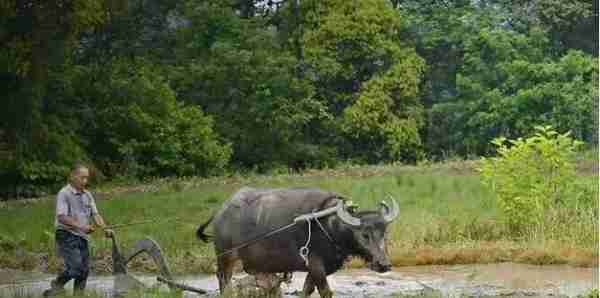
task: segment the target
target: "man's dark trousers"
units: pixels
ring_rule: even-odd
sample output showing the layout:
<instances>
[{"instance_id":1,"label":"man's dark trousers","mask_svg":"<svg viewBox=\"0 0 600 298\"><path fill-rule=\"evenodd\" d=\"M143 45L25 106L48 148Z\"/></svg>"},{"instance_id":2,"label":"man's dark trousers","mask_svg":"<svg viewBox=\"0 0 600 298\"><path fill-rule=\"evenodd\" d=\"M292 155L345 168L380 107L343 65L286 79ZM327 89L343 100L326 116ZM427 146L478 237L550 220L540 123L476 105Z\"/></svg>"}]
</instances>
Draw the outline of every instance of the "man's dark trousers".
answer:
<instances>
[{"instance_id":1,"label":"man's dark trousers","mask_svg":"<svg viewBox=\"0 0 600 298\"><path fill-rule=\"evenodd\" d=\"M59 253L64 259L64 271L58 276L54 282L55 285L62 288L66 283L72 279L74 279L74 292L80 292L84 290L89 272L89 250L88 241L82 237L63 230L57 229L55 235L56 242L58 246Z\"/></svg>"}]
</instances>

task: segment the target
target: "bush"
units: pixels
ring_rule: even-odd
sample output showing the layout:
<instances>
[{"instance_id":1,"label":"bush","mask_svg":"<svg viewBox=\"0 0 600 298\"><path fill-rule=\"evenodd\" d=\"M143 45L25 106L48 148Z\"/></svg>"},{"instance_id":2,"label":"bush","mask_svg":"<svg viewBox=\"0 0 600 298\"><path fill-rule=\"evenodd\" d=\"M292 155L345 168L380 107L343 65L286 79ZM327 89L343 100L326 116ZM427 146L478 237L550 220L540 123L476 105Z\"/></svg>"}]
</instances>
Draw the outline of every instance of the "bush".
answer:
<instances>
[{"instance_id":1,"label":"bush","mask_svg":"<svg viewBox=\"0 0 600 298\"><path fill-rule=\"evenodd\" d=\"M589 208L595 208L594 203L593 192L584 185L577 183L574 160L577 150L582 143L570 137L569 133L560 134L548 126L544 127L537 126L535 135L524 139L508 140L504 138L497 138L492 142L497 148L498 157L488 158L483 158L479 170L483 177L483 183L492 188L511 231L520 235L531 236L541 235L548 237L550 232L574 217L583 216L579 211L583 211Z\"/></svg>"},{"instance_id":2,"label":"bush","mask_svg":"<svg viewBox=\"0 0 600 298\"><path fill-rule=\"evenodd\" d=\"M598 298L599 296L599 290L596 288L592 289L590 289L590 290L584 293L577 296L577 298Z\"/></svg>"}]
</instances>

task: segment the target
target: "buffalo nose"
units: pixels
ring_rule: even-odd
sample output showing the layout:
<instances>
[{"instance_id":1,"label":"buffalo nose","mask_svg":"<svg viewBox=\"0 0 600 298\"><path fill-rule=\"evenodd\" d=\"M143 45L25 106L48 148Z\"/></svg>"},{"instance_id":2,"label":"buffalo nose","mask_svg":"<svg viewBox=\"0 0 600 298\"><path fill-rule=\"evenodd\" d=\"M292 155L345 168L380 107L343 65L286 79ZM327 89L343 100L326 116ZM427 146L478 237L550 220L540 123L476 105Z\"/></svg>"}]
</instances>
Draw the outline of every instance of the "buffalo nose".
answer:
<instances>
[{"instance_id":1,"label":"buffalo nose","mask_svg":"<svg viewBox=\"0 0 600 298\"><path fill-rule=\"evenodd\" d=\"M377 262L377 263L372 264L372 270L373 270L379 273L382 273L390 271L392 266L391 265L390 263L381 263Z\"/></svg>"},{"instance_id":2,"label":"buffalo nose","mask_svg":"<svg viewBox=\"0 0 600 298\"><path fill-rule=\"evenodd\" d=\"M388 264L389 265L382 265L382 272L386 272L390 271L392 266Z\"/></svg>"}]
</instances>

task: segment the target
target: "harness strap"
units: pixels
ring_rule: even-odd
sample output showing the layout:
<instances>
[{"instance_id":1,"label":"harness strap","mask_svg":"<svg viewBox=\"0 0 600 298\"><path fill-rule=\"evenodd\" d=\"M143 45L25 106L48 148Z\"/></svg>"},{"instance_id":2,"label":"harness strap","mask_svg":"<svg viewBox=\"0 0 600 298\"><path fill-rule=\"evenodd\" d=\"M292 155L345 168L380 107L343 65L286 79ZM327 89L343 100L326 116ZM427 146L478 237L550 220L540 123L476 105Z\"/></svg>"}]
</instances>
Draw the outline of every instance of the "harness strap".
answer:
<instances>
[{"instance_id":1,"label":"harness strap","mask_svg":"<svg viewBox=\"0 0 600 298\"><path fill-rule=\"evenodd\" d=\"M320 221L319 222L318 218L315 218L315 220L319 226L320 228L331 243L335 245L337 249L337 244L335 240L334 240L324 228Z\"/></svg>"}]
</instances>

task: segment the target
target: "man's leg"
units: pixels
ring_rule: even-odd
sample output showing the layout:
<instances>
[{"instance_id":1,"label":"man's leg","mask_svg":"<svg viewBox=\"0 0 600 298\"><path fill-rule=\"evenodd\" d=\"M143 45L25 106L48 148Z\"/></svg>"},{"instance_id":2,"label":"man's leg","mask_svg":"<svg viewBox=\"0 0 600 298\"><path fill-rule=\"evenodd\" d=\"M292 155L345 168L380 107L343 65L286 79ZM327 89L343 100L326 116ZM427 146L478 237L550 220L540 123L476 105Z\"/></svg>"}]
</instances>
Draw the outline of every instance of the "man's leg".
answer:
<instances>
[{"instance_id":1,"label":"man's leg","mask_svg":"<svg viewBox=\"0 0 600 298\"><path fill-rule=\"evenodd\" d=\"M75 295L79 294L83 294L84 289L85 290L90 267L89 257L89 248L88 243L85 239L80 239L79 246L81 257L81 266L79 271L80 275L74 278L74 291Z\"/></svg>"},{"instance_id":2,"label":"man's leg","mask_svg":"<svg viewBox=\"0 0 600 298\"><path fill-rule=\"evenodd\" d=\"M51 283L51 288L43 293L44 296L52 296L64 293L64 285L73 278L76 276L76 270L79 266L81 256L77 247L77 240L75 236L68 232L60 230L57 230L55 234L55 240L58 247L58 252L64 261L63 271Z\"/></svg>"}]
</instances>

